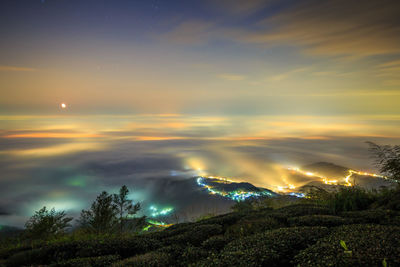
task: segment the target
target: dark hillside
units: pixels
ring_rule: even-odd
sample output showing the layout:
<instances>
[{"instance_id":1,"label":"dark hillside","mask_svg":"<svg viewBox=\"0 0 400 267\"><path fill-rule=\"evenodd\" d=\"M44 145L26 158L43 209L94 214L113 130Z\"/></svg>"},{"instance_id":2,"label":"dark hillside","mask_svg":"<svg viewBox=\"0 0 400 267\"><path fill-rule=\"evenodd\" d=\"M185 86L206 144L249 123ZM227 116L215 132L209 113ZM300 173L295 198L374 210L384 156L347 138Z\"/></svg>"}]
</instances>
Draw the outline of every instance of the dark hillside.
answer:
<instances>
[{"instance_id":1,"label":"dark hillside","mask_svg":"<svg viewBox=\"0 0 400 267\"><path fill-rule=\"evenodd\" d=\"M185 223L174 225L164 230L135 236L96 238L77 240L60 240L40 245L2 249L0 253L4 266L176 266L298 266L330 265L335 266L381 266L383 259L391 266L398 266L400 262L400 213L396 211L382 210L355 211L336 214L326 207L314 204L296 204L275 210L268 208L230 213L191 223ZM347 245L347 251L340 243Z\"/></svg>"}]
</instances>

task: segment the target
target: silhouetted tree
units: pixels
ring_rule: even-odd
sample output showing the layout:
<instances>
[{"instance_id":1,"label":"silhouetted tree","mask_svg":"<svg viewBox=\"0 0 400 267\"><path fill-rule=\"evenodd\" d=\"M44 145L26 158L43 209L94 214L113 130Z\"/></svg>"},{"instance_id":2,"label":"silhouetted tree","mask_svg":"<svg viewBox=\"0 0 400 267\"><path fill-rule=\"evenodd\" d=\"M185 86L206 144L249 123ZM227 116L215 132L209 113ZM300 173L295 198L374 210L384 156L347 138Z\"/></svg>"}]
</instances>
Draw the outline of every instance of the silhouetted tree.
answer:
<instances>
[{"instance_id":1,"label":"silhouetted tree","mask_svg":"<svg viewBox=\"0 0 400 267\"><path fill-rule=\"evenodd\" d=\"M106 192L104 190L96 199L92 204L90 210L82 210L79 222L83 228L95 233L99 234L104 233L110 233L114 231L116 226L118 222L117 217L118 210L116 206L113 202L113 197Z\"/></svg>"},{"instance_id":2,"label":"silhouetted tree","mask_svg":"<svg viewBox=\"0 0 400 267\"><path fill-rule=\"evenodd\" d=\"M137 213L140 209L140 203L133 204L132 200L128 199L128 195L129 191L126 185L123 185L120 189L119 194L114 194L113 197L113 201L116 207L118 215L118 219L120 235L122 233L124 229L125 223L127 220L129 215L133 215Z\"/></svg>"},{"instance_id":3,"label":"silhouetted tree","mask_svg":"<svg viewBox=\"0 0 400 267\"><path fill-rule=\"evenodd\" d=\"M400 145L393 146L387 145L381 146L376 144L372 142L366 142L369 144L371 153L375 159L375 164L379 169L381 173L393 179L398 180L400 179Z\"/></svg>"},{"instance_id":4,"label":"silhouetted tree","mask_svg":"<svg viewBox=\"0 0 400 267\"><path fill-rule=\"evenodd\" d=\"M53 208L49 211L45 206L38 211L34 212L36 213L25 223L26 233L29 238L36 239L38 238L43 239L47 239L65 233L66 228L72 226L68 223L74 218L70 217L66 217L65 211L57 211Z\"/></svg>"}]
</instances>

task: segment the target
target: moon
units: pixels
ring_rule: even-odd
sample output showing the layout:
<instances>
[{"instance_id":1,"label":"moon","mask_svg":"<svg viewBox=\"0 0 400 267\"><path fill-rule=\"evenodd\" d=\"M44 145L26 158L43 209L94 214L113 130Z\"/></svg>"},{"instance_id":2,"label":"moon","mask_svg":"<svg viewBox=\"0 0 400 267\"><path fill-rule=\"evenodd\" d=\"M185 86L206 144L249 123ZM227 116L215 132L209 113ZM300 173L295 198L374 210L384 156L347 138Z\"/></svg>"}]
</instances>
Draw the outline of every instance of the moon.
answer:
<instances>
[{"instance_id":1,"label":"moon","mask_svg":"<svg viewBox=\"0 0 400 267\"><path fill-rule=\"evenodd\" d=\"M60 106L62 109L66 109L67 105L65 103L61 103Z\"/></svg>"}]
</instances>

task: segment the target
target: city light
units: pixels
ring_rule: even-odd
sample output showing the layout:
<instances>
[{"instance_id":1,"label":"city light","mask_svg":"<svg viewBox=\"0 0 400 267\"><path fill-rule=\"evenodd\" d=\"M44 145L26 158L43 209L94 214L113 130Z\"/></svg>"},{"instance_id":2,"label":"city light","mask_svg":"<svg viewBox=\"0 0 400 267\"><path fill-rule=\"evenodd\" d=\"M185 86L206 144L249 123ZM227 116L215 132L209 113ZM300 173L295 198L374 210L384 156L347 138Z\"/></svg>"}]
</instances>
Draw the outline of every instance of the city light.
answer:
<instances>
[{"instance_id":1,"label":"city light","mask_svg":"<svg viewBox=\"0 0 400 267\"><path fill-rule=\"evenodd\" d=\"M204 177L202 176L197 178L197 184L208 191L210 193L208 194L217 195L228 198L235 201L243 201L249 198L255 197L268 196L272 196L274 195L270 192L265 190L266 191L249 191L241 189L227 192L218 190L214 187L207 184L207 179L213 179L213 182L229 184L233 183L232 181L225 178L212 176Z\"/></svg>"},{"instance_id":2,"label":"city light","mask_svg":"<svg viewBox=\"0 0 400 267\"><path fill-rule=\"evenodd\" d=\"M335 179L330 178L308 171L301 170L300 168L296 167L290 167L286 169L295 172L302 175L319 178L324 184L330 185L334 185L353 186L351 179L353 175L354 174L362 176L377 177L375 178L389 179L386 177L381 175L370 173L359 171L348 169L348 174L344 177L340 179L334 178ZM282 186L280 191L284 191Z\"/></svg>"},{"instance_id":3,"label":"city light","mask_svg":"<svg viewBox=\"0 0 400 267\"><path fill-rule=\"evenodd\" d=\"M149 209L151 212L151 217L165 216L171 213L174 209L175 208L169 207L168 207L160 209L158 208L154 205L151 205Z\"/></svg>"}]
</instances>

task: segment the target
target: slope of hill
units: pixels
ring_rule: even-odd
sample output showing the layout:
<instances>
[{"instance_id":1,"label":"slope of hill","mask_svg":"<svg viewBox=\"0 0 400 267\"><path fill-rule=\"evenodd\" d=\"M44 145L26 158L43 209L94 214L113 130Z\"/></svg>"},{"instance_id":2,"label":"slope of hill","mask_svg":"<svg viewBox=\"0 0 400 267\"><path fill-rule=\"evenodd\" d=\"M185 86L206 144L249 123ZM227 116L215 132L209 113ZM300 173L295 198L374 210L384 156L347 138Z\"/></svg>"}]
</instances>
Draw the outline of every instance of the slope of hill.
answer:
<instances>
[{"instance_id":1,"label":"slope of hill","mask_svg":"<svg viewBox=\"0 0 400 267\"><path fill-rule=\"evenodd\" d=\"M326 207L313 204L297 204L277 209L263 209L238 213L230 213L192 223L178 224L164 230L136 236L115 237L109 236L78 240L60 241L44 243L33 249L29 246L12 247L0 250L0 262L8 266L130 266L295 266L381 266L383 260L390 266L400 266L399 248L400 244L400 215L397 211L383 210L371 210L348 212L335 215Z\"/></svg>"},{"instance_id":2,"label":"slope of hill","mask_svg":"<svg viewBox=\"0 0 400 267\"><path fill-rule=\"evenodd\" d=\"M354 170L350 168L337 165L332 163L324 162L319 162L303 166L299 172L295 173L296 176L302 176L311 180L297 190L304 192L309 188L314 186L322 188L329 191L336 190L340 186L348 186L355 185L368 190L378 190L384 187L394 187L397 183L382 176L374 174Z\"/></svg>"},{"instance_id":3,"label":"slope of hill","mask_svg":"<svg viewBox=\"0 0 400 267\"><path fill-rule=\"evenodd\" d=\"M332 163L326 162L318 162L313 164L305 165L302 168L302 169L313 172L313 173L317 173L321 175L333 178L340 178L346 176L348 171L350 168L337 165Z\"/></svg>"}]
</instances>

